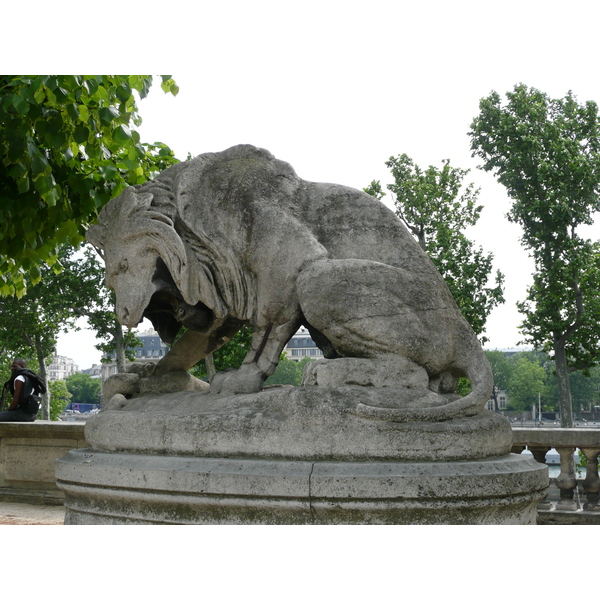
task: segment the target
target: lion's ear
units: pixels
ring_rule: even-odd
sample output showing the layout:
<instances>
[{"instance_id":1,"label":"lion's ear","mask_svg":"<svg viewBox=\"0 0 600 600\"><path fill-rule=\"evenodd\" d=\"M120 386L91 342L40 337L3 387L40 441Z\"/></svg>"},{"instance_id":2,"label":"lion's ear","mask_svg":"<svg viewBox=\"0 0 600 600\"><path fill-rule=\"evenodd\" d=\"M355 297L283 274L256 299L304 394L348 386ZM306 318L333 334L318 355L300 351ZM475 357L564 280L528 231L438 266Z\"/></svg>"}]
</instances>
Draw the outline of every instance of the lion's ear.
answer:
<instances>
[{"instance_id":1,"label":"lion's ear","mask_svg":"<svg viewBox=\"0 0 600 600\"><path fill-rule=\"evenodd\" d=\"M86 237L87 241L97 248L104 249L105 243L106 243L107 229L104 225L91 225L88 229L86 233Z\"/></svg>"},{"instance_id":2,"label":"lion's ear","mask_svg":"<svg viewBox=\"0 0 600 600\"><path fill-rule=\"evenodd\" d=\"M127 217L149 209L151 205L154 195L149 192L141 192L132 187L126 187L118 198L120 205L120 210L122 217Z\"/></svg>"}]
</instances>

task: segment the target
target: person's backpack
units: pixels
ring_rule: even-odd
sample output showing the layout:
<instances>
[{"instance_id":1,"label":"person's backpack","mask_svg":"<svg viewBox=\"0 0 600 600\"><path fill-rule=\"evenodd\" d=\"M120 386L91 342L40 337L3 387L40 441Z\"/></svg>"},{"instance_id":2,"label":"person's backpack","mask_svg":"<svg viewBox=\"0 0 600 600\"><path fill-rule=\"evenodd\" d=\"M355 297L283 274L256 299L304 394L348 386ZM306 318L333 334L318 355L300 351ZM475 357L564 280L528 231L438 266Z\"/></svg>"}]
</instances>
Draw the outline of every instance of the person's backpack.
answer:
<instances>
[{"instance_id":1,"label":"person's backpack","mask_svg":"<svg viewBox=\"0 0 600 600\"><path fill-rule=\"evenodd\" d=\"M28 369L22 369L24 370L19 370L18 375L24 375L25 381L19 403L19 408L28 415L35 415L39 410L41 400L39 396L47 391L47 387L45 381L32 371Z\"/></svg>"}]
</instances>

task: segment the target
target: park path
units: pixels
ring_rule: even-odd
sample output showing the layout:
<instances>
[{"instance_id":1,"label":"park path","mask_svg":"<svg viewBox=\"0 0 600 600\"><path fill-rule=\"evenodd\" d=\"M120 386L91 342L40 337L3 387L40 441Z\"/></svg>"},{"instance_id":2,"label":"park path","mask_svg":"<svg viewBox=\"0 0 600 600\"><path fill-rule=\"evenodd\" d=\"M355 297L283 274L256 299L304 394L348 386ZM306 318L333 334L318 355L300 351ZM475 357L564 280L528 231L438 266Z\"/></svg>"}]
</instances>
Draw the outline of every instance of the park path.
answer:
<instances>
[{"instance_id":1,"label":"park path","mask_svg":"<svg viewBox=\"0 0 600 600\"><path fill-rule=\"evenodd\" d=\"M34 505L22 503L18 503L0 502L0 525L60 525L64 524L64 517L65 511L64 506L56 506Z\"/></svg>"}]
</instances>

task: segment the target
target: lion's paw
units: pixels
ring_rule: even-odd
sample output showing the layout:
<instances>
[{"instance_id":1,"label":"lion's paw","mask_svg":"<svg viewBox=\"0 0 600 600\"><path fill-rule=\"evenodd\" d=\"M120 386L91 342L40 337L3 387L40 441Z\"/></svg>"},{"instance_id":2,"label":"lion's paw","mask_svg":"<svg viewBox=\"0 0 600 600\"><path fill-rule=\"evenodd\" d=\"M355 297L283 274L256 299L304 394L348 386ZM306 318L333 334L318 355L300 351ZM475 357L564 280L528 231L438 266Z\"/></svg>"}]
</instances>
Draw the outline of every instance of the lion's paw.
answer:
<instances>
[{"instance_id":1,"label":"lion's paw","mask_svg":"<svg viewBox=\"0 0 600 600\"><path fill-rule=\"evenodd\" d=\"M175 370L140 378L139 383L139 387L140 393L148 393L163 394L184 391L208 391L210 388L209 384L191 375L183 370Z\"/></svg>"},{"instance_id":2,"label":"lion's paw","mask_svg":"<svg viewBox=\"0 0 600 600\"><path fill-rule=\"evenodd\" d=\"M211 393L232 394L240 394L255 393L261 390L264 377L262 373L255 368L251 369L242 367L237 370L233 369L217 372L211 380L210 389Z\"/></svg>"},{"instance_id":3,"label":"lion's paw","mask_svg":"<svg viewBox=\"0 0 600 600\"><path fill-rule=\"evenodd\" d=\"M107 378L103 385L102 390L103 398L106 402L118 394L122 395L126 397L130 397L134 394L139 393L139 386L140 376L135 373L118 373Z\"/></svg>"}]
</instances>

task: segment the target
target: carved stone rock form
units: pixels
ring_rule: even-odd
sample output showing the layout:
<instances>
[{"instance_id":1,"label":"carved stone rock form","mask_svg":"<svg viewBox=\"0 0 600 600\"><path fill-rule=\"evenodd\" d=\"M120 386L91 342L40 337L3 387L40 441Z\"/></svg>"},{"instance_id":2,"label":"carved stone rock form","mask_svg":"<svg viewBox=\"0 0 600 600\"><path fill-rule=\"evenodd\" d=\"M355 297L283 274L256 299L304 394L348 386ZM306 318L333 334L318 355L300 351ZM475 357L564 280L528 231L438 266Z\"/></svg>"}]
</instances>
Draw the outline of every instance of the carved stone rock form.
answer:
<instances>
[{"instance_id":1,"label":"carved stone rock form","mask_svg":"<svg viewBox=\"0 0 600 600\"><path fill-rule=\"evenodd\" d=\"M337 390L317 387L299 388L281 386L251 394L217 395L192 391L164 394L148 393L128 399L118 394L105 404L101 413L86 422L86 440L93 449L109 452L146 452L156 454L177 454L181 456L207 456L261 458L278 458L284 460L353 460L448 461L477 460L503 456L510 452L512 441L511 427L505 418L490 411L483 411L475 416L439 422L401 422L385 419L387 412L367 419L360 409L361 401L369 403L381 399L379 390L350 387Z\"/></svg>"},{"instance_id":2,"label":"carved stone rock form","mask_svg":"<svg viewBox=\"0 0 600 600\"><path fill-rule=\"evenodd\" d=\"M310 366L305 384L334 388L352 386L396 389L395 397L361 408L365 415L383 414L401 421L440 421L475 415L483 409L492 389L492 372L474 333L464 319L440 274L400 221L386 207L363 192L339 185L307 182L298 177L290 165L253 146L241 145L170 167L151 182L129 188L106 205L86 236L105 253L107 283L116 293L119 322L134 327L145 317L151 320L162 339L170 344L183 324L188 330L157 365L152 381L139 385L151 392L157 376L173 371L185 371L229 340L245 322L253 328L252 347L239 371L217 373L211 382L212 393L241 394L257 392L275 368L285 345L301 325L306 326L327 359ZM469 377L473 391L462 399L453 394L458 377ZM114 383L110 393L126 393Z\"/></svg>"}]
</instances>

